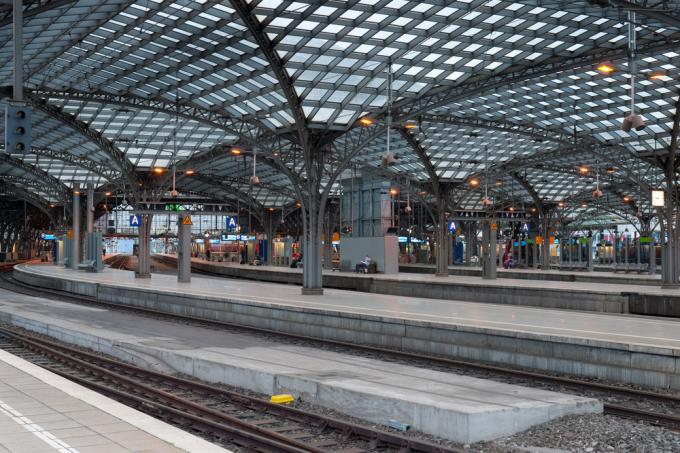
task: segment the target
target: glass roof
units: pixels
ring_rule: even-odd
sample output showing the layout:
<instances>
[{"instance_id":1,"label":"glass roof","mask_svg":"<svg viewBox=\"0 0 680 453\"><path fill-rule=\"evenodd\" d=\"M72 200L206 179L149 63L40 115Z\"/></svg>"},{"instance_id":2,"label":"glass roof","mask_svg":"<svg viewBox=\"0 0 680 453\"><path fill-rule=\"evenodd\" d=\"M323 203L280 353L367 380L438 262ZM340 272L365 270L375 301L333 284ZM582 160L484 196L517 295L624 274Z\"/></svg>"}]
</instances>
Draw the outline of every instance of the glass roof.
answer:
<instances>
[{"instance_id":1,"label":"glass roof","mask_svg":"<svg viewBox=\"0 0 680 453\"><path fill-rule=\"evenodd\" d=\"M637 13L637 71L635 106L648 125L641 131L622 132L621 119L630 112L631 69L627 61L628 40L625 9L592 7L587 2L470 0L459 1L357 0L246 1L190 0L80 0L55 7L25 11L25 93L34 106L32 152L3 163L4 174L16 185L29 188L37 176L14 161L45 171L52 183L39 194L48 202L57 202L72 183L116 184L128 167L145 172L154 167L192 169L197 177L180 177L177 184L183 191L211 194L217 199L240 197L270 208L295 203L296 195L276 161L300 177L305 171L296 127L301 126L332 143L323 185L348 153L354 156L342 177L379 164L386 149L386 112L393 120L390 147L397 159L387 172L425 188L432 181L431 166L439 182L453 185L452 203L471 208L481 206L481 188L470 190L469 178L487 179L494 197L532 205L536 196L547 202L569 201L580 208L598 173L612 189L606 202L612 206L629 190L659 186L662 173L655 159L668 148L680 82L680 1L667 1L665 16ZM0 9L0 80L12 81L11 14ZM359 143L359 118L373 118L369 140ZM256 171L263 184L252 189L249 184L255 147L260 155ZM616 69L604 76L595 67L606 61ZM242 156L231 155L231 145L245 149Z\"/></svg>"}]
</instances>

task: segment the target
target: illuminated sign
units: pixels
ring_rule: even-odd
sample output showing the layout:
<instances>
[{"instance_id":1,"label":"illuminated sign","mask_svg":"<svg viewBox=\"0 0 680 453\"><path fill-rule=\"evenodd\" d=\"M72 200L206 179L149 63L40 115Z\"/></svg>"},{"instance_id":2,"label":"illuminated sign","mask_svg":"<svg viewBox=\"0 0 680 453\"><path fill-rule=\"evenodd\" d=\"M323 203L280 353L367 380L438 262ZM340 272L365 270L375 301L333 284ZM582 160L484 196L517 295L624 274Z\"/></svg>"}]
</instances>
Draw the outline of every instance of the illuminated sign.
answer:
<instances>
[{"instance_id":1,"label":"illuminated sign","mask_svg":"<svg viewBox=\"0 0 680 453\"><path fill-rule=\"evenodd\" d=\"M138 215L131 215L129 221L130 228L131 227L139 227L141 222L140 216Z\"/></svg>"},{"instance_id":2,"label":"illuminated sign","mask_svg":"<svg viewBox=\"0 0 680 453\"><path fill-rule=\"evenodd\" d=\"M55 240L56 238L54 234L41 233L41 238L44 240Z\"/></svg>"},{"instance_id":3,"label":"illuminated sign","mask_svg":"<svg viewBox=\"0 0 680 453\"><path fill-rule=\"evenodd\" d=\"M180 204L169 204L165 205L165 210L167 211L178 212L184 210L182 205Z\"/></svg>"},{"instance_id":4,"label":"illuminated sign","mask_svg":"<svg viewBox=\"0 0 680 453\"><path fill-rule=\"evenodd\" d=\"M652 190L651 193L651 205L654 207L664 207L664 191L662 190Z\"/></svg>"},{"instance_id":5,"label":"illuminated sign","mask_svg":"<svg viewBox=\"0 0 680 453\"><path fill-rule=\"evenodd\" d=\"M226 229L229 231L233 231L237 229L238 227L238 217L236 216L226 216Z\"/></svg>"}]
</instances>

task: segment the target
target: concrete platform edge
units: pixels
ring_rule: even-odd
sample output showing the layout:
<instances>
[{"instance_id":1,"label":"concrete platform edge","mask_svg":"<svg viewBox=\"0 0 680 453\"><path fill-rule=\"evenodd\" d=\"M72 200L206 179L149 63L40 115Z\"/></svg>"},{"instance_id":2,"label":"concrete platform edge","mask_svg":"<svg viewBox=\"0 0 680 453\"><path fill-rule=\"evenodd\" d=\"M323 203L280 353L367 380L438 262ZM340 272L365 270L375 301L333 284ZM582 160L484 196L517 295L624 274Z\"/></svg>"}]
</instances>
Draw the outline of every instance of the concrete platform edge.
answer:
<instances>
[{"instance_id":1,"label":"concrete platform edge","mask_svg":"<svg viewBox=\"0 0 680 453\"><path fill-rule=\"evenodd\" d=\"M231 451L218 446L196 436L109 398L18 357L0 349L0 360L50 385L54 386L65 393L86 403L104 412L130 424L176 447L192 453L231 453Z\"/></svg>"}]
</instances>

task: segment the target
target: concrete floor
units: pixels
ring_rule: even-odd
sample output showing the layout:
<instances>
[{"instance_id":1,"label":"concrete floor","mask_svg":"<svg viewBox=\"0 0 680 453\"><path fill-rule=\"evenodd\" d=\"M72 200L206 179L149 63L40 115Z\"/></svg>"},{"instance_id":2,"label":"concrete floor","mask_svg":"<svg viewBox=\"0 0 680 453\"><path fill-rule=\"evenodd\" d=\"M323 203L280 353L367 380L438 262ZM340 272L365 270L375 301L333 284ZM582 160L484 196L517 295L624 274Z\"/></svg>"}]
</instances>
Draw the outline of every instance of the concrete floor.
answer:
<instances>
[{"instance_id":1,"label":"concrete floor","mask_svg":"<svg viewBox=\"0 0 680 453\"><path fill-rule=\"evenodd\" d=\"M241 301L305 308L341 311L345 313L434 322L456 326L463 326L605 342L614 342L632 346L644 346L676 350L680 356L680 320L676 319L592 313L574 311L420 298L326 289L324 296L302 296L298 286L240 280L192 276L192 283L178 283L175 276L155 274L149 279L135 279L133 272L107 268L101 273L96 274L71 271L60 266L35 264L18 266L35 274L87 282L117 285L122 287L155 290L177 294L192 294L209 297L236 298ZM579 290L608 292L604 285L556 282L537 282L507 279L489 282L469 277L464 279L473 285L526 286L533 285L540 289L548 285L569 291L577 298ZM678 294L678 290L671 290L645 286L619 285L617 291L633 290L643 292ZM398 277L407 280L440 280L432 275L409 274Z\"/></svg>"},{"instance_id":2,"label":"concrete floor","mask_svg":"<svg viewBox=\"0 0 680 453\"><path fill-rule=\"evenodd\" d=\"M601 412L601 403L594 400L423 369L312 348L279 343L245 334L237 334L140 317L132 314L29 297L0 290L0 318L37 331L47 331L50 335L161 370L177 370L211 381L223 382L267 394L290 392L309 401L384 425L391 419L410 424L416 429L462 442L471 442L505 436L528 428L533 425L568 414ZM96 276L126 281L129 273L108 271ZM248 284L240 288L241 294L251 290L261 293L266 292L267 285ZM148 282L158 284L169 279L154 275ZM198 286L209 282L204 279L193 283ZM236 289L221 287L232 292Z\"/></svg>"}]
</instances>

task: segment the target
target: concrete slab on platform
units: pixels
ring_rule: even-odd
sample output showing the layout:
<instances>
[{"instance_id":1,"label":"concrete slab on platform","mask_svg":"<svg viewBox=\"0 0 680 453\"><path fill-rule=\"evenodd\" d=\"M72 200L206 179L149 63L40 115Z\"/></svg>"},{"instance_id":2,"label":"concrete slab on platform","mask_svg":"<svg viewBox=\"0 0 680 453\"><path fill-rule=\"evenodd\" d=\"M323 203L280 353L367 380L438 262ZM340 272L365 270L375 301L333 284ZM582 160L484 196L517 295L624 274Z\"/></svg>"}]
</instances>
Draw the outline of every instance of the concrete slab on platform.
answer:
<instances>
[{"instance_id":1,"label":"concrete slab on platform","mask_svg":"<svg viewBox=\"0 0 680 453\"><path fill-rule=\"evenodd\" d=\"M138 316L130 313L77 305L14 294L0 289L0 319L71 343L90 348L148 367L164 370L171 369L212 382L220 382L268 394L291 392L299 398L376 423L387 424L388 420L395 419L422 431L461 442L472 442L506 436L526 429L533 425L566 415L601 412L603 406L596 400L463 376L291 344L281 343L246 334L207 329Z\"/></svg>"}]
</instances>

